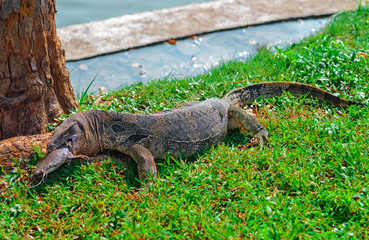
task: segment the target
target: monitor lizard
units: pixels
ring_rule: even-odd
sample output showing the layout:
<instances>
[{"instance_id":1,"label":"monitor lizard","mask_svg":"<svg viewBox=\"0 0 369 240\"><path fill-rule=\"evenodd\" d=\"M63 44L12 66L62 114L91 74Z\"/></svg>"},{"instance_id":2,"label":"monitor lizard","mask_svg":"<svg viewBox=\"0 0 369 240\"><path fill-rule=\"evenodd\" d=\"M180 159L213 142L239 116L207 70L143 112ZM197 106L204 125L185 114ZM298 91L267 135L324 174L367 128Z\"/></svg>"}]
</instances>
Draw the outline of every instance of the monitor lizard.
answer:
<instances>
[{"instance_id":1,"label":"monitor lizard","mask_svg":"<svg viewBox=\"0 0 369 240\"><path fill-rule=\"evenodd\" d=\"M62 165L68 159L81 157L86 158L97 155L104 150L116 150L129 156L137 163L140 182L149 187L156 178L156 168L155 159L162 159L170 153L173 157L190 156L222 141L228 130L241 128L245 128L262 145L268 141L268 131L259 123L257 119L241 108L245 105L259 98L268 98L282 95L285 90L295 96L307 95L337 106L362 105L361 103L347 100L333 95L321 89L305 84L289 82L265 82L243 87L230 92L220 99L212 98L199 102L188 102L174 109L151 114L132 114L98 110L90 110L73 115L55 129L53 136L47 147L48 154L34 172L34 177L41 176L43 180L46 175Z\"/></svg>"}]
</instances>

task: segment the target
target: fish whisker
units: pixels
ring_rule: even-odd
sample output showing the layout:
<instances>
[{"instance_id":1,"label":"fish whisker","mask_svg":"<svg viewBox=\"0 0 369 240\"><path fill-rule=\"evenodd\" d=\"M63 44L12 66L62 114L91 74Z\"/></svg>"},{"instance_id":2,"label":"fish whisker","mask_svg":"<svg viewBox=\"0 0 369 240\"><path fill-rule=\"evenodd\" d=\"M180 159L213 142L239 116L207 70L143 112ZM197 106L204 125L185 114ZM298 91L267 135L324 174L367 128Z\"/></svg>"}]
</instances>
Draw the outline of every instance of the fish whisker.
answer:
<instances>
[{"instance_id":1,"label":"fish whisker","mask_svg":"<svg viewBox=\"0 0 369 240\"><path fill-rule=\"evenodd\" d=\"M47 172L44 172L42 176L42 180L41 178L40 182L35 185L30 185L29 188L34 188L40 185L46 181L47 176ZM32 178L30 181L31 182L33 182Z\"/></svg>"}]
</instances>

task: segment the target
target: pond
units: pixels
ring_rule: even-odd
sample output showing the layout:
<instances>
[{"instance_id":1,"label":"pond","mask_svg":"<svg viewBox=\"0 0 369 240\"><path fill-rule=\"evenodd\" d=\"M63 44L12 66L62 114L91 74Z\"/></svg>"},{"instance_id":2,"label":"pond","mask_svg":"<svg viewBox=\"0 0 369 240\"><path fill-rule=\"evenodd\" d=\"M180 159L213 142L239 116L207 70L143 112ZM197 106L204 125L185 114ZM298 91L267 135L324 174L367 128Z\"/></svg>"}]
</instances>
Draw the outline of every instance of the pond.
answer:
<instances>
[{"instance_id":1,"label":"pond","mask_svg":"<svg viewBox=\"0 0 369 240\"><path fill-rule=\"evenodd\" d=\"M329 22L329 18L323 18L276 23L212 33L178 41L174 44L165 43L136 49L67 63L73 87L77 95L84 91L92 80L94 80L88 92L97 92L99 87L104 87L108 90L114 90L131 84L165 78L178 79L203 73L225 61L234 60L246 61L262 47L272 48L276 45L280 47L299 41L305 37L318 31ZM59 26L107 18L123 14L193 3L202 1L196 0L178 0L150 1L138 0L134 1L128 0L121 1L107 0L103 1L75 0L57 0L58 8L57 20Z\"/></svg>"},{"instance_id":2,"label":"pond","mask_svg":"<svg viewBox=\"0 0 369 240\"><path fill-rule=\"evenodd\" d=\"M75 92L78 93L85 90L89 83L95 78L95 80L90 88L90 92L96 92L98 87L104 87L109 90L113 90L130 84L165 78L178 79L203 73L225 61L237 59L243 61L247 60L251 55L255 54L260 47L272 47L275 45L283 47L293 42L297 42L305 37L318 31L325 26L329 19L321 19L307 20L264 25L250 28L246 28L229 31L218 32L179 41L174 45L166 43L108 55L72 62L67 62L67 66L71 73L71 79Z\"/></svg>"}]
</instances>

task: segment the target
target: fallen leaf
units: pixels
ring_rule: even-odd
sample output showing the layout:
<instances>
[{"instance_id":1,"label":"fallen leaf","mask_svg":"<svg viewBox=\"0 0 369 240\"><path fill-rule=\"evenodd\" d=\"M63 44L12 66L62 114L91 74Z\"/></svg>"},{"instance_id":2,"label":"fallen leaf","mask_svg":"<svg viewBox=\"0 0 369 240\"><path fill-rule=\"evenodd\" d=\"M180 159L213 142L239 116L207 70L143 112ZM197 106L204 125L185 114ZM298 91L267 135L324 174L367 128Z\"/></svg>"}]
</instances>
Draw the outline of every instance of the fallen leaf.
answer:
<instances>
[{"instance_id":1,"label":"fallen leaf","mask_svg":"<svg viewBox=\"0 0 369 240\"><path fill-rule=\"evenodd\" d=\"M368 55L367 55L363 53L358 53L357 56L359 57L362 56L360 57L368 58Z\"/></svg>"},{"instance_id":2,"label":"fallen leaf","mask_svg":"<svg viewBox=\"0 0 369 240\"><path fill-rule=\"evenodd\" d=\"M88 70L88 66L86 64L82 64L78 67L82 70Z\"/></svg>"},{"instance_id":3,"label":"fallen leaf","mask_svg":"<svg viewBox=\"0 0 369 240\"><path fill-rule=\"evenodd\" d=\"M178 42L177 41L173 39L172 39L168 41L169 44L174 45Z\"/></svg>"},{"instance_id":4,"label":"fallen leaf","mask_svg":"<svg viewBox=\"0 0 369 240\"><path fill-rule=\"evenodd\" d=\"M258 43L258 42L254 40L250 40L249 43L251 45L257 45Z\"/></svg>"},{"instance_id":5,"label":"fallen leaf","mask_svg":"<svg viewBox=\"0 0 369 240\"><path fill-rule=\"evenodd\" d=\"M140 76L145 76L146 75L146 71L143 69L141 69L139 73Z\"/></svg>"},{"instance_id":6,"label":"fallen leaf","mask_svg":"<svg viewBox=\"0 0 369 240\"><path fill-rule=\"evenodd\" d=\"M105 87L99 87L98 89L100 93L100 95L104 95L106 92L106 91Z\"/></svg>"}]
</instances>

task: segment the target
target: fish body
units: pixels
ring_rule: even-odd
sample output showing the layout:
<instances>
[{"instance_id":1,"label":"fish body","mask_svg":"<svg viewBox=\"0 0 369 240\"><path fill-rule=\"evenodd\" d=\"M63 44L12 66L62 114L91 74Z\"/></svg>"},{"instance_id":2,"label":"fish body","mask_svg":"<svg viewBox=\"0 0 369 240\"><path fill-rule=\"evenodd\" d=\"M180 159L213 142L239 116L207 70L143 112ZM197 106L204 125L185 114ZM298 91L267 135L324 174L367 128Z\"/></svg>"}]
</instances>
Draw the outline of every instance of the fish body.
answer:
<instances>
[{"instance_id":1,"label":"fish body","mask_svg":"<svg viewBox=\"0 0 369 240\"><path fill-rule=\"evenodd\" d=\"M49 153L44 158L37 167L33 174L33 175L38 176L42 175L46 173L47 174L52 172L59 168L62 165L69 159L75 157L73 153L71 152L70 151L68 147L63 147Z\"/></svg>"},{"instance_id":2,"label":"fish body","mask_svg":"<svg viewBox=\"0 0 369 240\"><path fill-rule=\"evenodd\" d=\"M68 147L61 147L47 154L45 157L39 164L33 173L32 177L30 178L30 182L31 182L39 178L42 178L39 183L30 187L35 187L41 184L45 181L48 174L54 171L63 165L67 160L75 158L79 158L72 153Z\"/></svg>"}]
</instances>

